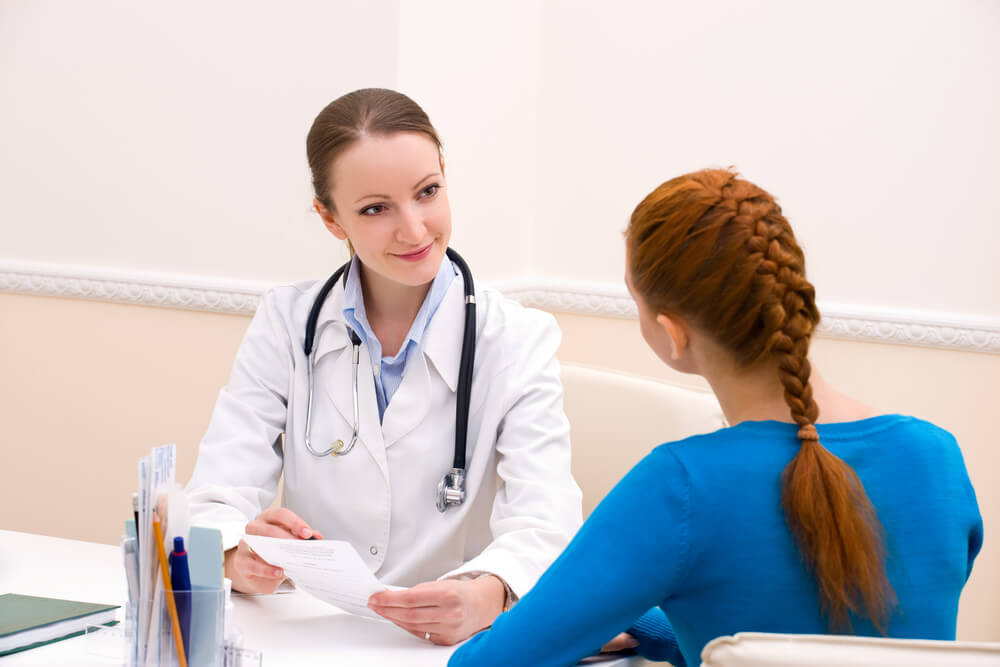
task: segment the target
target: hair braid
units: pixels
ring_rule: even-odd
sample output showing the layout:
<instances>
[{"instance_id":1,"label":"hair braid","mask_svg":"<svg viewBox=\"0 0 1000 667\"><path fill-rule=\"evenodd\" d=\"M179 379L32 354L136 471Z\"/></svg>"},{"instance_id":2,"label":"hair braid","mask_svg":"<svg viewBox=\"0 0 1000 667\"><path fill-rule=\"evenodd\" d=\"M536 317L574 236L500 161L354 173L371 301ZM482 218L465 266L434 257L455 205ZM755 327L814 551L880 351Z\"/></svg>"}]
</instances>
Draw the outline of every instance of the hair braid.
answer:
<instances>
[{"instance_id":1,"label":"hair braid","mask_svg":"<svg viewBox=\"0 0 1000 667\"><path fill-rule=\"evenodd\" d=\"M784 388L784 397L791 410L792 417L810 438L816 440L814 424L819 414L819 408L813 399L810 382L811 366L808 359L808 350L812 332L820 316L814 305L814 288L805 278L802 258L784 246L790 239L781 224L762 218L754 222L754 235L746 242L751 253L760 255L757 271L758 290L763 295L771 294L762 309L763 326L768 335L763 354L769 354L777 360L780 379Z\"/></svg>"},{"instance_id":2,"label":"hair braid","mask_svg":"<svg viewBox=\"0 0 1000 667\"><path fill-rule=\"evenodd\" d=\"M809 343L820 318L815 302L815 290L805 277L804 255L778 205L769 194L727 170L706 170L679 177L661 185L635 208L627 233L630 278L638 291L654 310L689 316L749 367L767 360L776 364L786 403L798 428L799 450L782 473L782 505L788 524L806 564L816 577L823 609L835 630L849 628L849 613L864 614L882 631L895 597L886 575L881 525L854 469L821 445L815 423L820 413L810 382Z\"/></svg>"}]
</instances>

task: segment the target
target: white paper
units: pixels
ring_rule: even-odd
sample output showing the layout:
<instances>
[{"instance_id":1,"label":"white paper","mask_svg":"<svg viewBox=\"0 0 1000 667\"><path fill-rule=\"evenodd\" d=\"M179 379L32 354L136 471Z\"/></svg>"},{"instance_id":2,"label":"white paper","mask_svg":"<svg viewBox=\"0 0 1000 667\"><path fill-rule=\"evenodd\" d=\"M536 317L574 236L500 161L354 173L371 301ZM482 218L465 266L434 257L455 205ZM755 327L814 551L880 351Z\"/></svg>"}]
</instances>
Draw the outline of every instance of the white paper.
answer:
<instances>
[{"instance_id":1,"label":"white paper","mask_svg":"<svg viewBox=\"0 0 1000 667\"><path fill-rule=\"evenodd\" d=\"M156 547L152 527L152 516L161 486L175 481L176 445L170 444L152 448L150 455L140 460L138 468L139 475L139 524L136 528L140 546L139 557L139 599L135 601L138 609L137 623L138 629L138 663L143 664L154 664L158 643L163 637L160 627L160 609L163 587Z\"/></svg>"},{"instance_id":2,"label":"white paper","mask_svg":"<svg viewBox=\"0 0 1000 667\"><path fill-rule=\"evenodd\" d=\"M353 546L349 542L332 540L300 540L244 535L244 539L254 552L271 565L282 568L287 576L292 579L297 587L317 598L353 614L375 618L381 618L367 607L367 601L372 594L388 589L397 591L399 587L383 585L365 564Z\"/></svg>"}]
</instances>

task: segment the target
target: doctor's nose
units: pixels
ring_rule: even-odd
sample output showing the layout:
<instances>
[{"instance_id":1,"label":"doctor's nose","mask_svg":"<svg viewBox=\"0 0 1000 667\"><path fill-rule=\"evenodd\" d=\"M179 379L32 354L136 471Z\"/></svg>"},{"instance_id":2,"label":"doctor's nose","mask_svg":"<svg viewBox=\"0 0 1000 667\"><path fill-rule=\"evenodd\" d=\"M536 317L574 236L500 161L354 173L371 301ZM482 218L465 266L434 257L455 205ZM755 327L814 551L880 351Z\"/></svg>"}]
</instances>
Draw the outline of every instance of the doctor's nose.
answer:
<instances>
[{"instance_id":1,"label":"doctor's nose","mask_svg":"<svg viewBox=\"0 0 1000 667\"><path fill-rule=\"evenodd\" d=\"M396 233L397 239L401 241L415 244L423 241L426 237L426 226L422 212L413 207L403 207L400 212Z\"/></svg>"}]
</instances>

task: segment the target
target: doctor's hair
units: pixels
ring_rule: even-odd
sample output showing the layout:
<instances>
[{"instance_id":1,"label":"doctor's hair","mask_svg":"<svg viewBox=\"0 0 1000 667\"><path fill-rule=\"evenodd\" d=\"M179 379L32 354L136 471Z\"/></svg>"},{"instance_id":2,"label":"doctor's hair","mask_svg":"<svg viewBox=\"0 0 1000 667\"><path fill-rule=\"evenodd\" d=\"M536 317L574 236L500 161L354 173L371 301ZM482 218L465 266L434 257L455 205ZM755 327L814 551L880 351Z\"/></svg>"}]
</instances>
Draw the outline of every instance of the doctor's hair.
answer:
<instances>
[{"instance_id":1,"label":"doctor's hair","mask_svg":"<svg viewBox=\"0 0 1000 667\"><path fill-rule=\"evenodd\" d=\"M400 132L411 132L425 134L440 150L442 146L437 133L423 109L406 95L392 90L379 88L368 88L354 91L338 98L326 106L316 117L309 131L306 142L307 156L312 175L312 182L316 198L330 211L335 211L330 195L332 167L337 157L365 135L384 136Z\"/></svg>"},{"instance_id":2,"label":"doctor's hair","mask_svg":"<svg viewBox=\"0 0 1000 667\"><path fill-rule=\"evenodd\" d=\"M684 175L661 184L635 208L625 234L629 260L629 276L634 289L653 312L684 317L724 346L745 369L764 363L775 364L793 420L798 424L799 450L781 474L781 502L787 523L805 563L817 580L822 608L833 631L850 629L849 613L867 617L883 634L896 596L886 574L883 529L858 476L850 466L821 445L815 423L820 413L810 385L809 343L820 318L813 286L806 280L804 254L773 196L729 170L713 168Z\"/></svg>"}]
</instances>

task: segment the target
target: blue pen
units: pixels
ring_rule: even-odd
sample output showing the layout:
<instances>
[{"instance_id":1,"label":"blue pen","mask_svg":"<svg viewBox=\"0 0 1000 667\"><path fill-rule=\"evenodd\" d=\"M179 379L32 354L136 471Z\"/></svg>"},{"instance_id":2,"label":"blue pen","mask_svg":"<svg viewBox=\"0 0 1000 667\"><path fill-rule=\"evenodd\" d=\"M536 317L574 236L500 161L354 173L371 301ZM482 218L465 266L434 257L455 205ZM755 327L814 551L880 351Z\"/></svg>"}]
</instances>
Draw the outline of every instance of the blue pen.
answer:
<instances>
[{"instance_id":1,"label":"blue pen","mask_svg":"<svg viewBox=\"0 0 1000 667\"><path fill-rule=\"evenodd\" d=\"M189 644L190 632L191 604L191 586L187 552L185 550L183 537L174 537L174 548L169 557L171 586L173 589L185 655L190 655L190 648Z\"/></svg>"}]
</instances>

